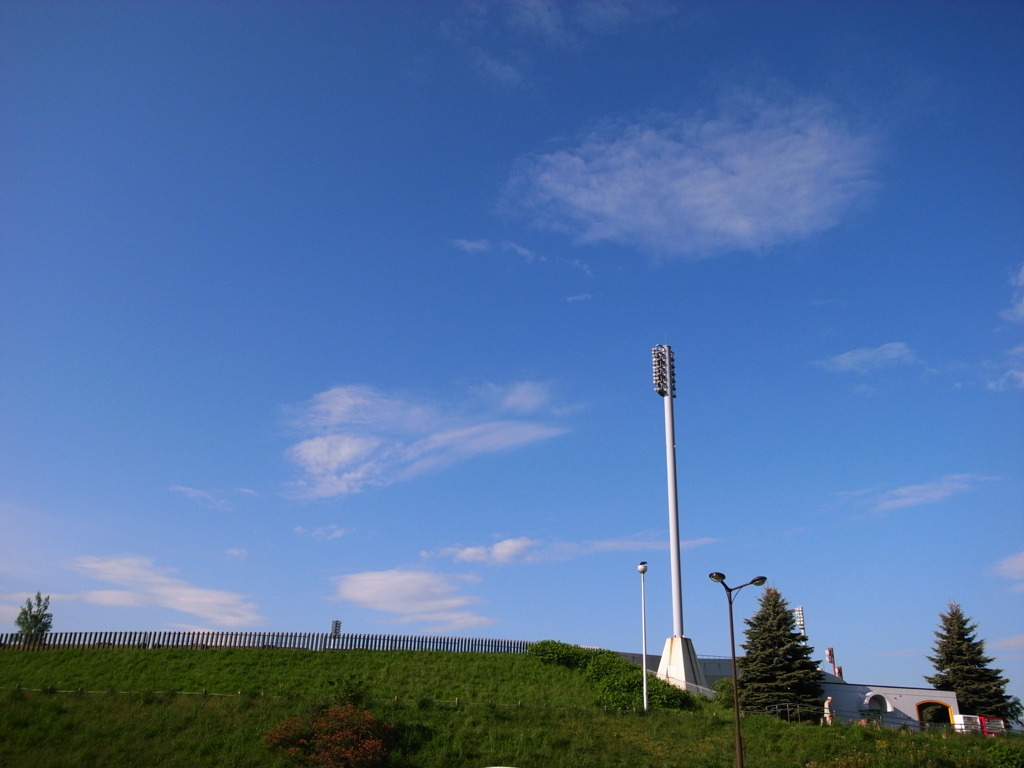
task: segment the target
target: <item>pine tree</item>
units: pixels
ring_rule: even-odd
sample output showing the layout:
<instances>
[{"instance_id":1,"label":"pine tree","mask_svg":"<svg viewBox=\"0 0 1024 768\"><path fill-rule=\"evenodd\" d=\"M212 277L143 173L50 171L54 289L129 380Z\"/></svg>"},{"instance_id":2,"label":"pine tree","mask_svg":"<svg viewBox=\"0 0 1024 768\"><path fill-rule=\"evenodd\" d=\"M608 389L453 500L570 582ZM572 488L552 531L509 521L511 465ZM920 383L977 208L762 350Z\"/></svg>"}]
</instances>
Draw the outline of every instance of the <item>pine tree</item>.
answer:
<instances>
[{"instance_id":1,"label":"pine tree","mask_svg":"<svg viewBox=\"0 0 1024 768\"><path fill-rule=\"evenodd\" d=\"M1002 717L1012 721L1021 718L1022 708L1020 700L1007 694L1005 689L1010 680L1002 676L1002 670L988 667L995 660L985 654L984 641L977 639L975 633L977 626L971 618L965 616L959 604L950 601L946 613L940 613L940 628L935 631L936 641L933 651L935 655L927 657L937 672L932 676L925 676L925 680L936 689L955 691L962 714Z\"/></svg>"},{"instance_id":2,"label":"pine tree","mask_svg":"<svg viewBox=\"0 0 1024 768\"><path fill-rule=\"evenodd\" d=\"M21 635L36 639L40 638L51 630L53 617L49 610L49 596L43 598L38 591L35 596L35 603L30 599L26 600L26 604L20 609L15 621Z\"/></svg>"},{"instance_id":3,"label":"pine tree","mask_svg":"<svg viewBox=\"0 0 1024 768\"><path fill-rule=\"evenodd\" d=\"M816 718L820 715L822 673L818 667L818 662L810 659L814 649L807 644L808 637L798 631L794 614L777 589L768 586L759 598L760 610L747 620L746 641L742 646L746 653L738 662L740 674L739 695L741 706L747 710L764 710L780 705L795 705L807 716Z\"/></svg>"}]
</instances>

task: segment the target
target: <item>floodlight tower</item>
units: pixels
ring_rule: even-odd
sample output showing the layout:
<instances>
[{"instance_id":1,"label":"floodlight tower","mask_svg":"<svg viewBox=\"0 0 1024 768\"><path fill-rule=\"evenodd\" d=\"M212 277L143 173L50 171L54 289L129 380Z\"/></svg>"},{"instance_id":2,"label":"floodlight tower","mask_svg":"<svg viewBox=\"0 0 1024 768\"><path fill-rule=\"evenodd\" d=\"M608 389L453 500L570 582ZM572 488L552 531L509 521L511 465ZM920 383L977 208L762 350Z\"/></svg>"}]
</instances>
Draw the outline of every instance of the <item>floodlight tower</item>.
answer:
<instances>
[{"instance_id":1,"label":"floodlight tower","mask_svg":"<svg viewBox=\"0 0 1024 768\"><path fill-rule=\"evenodd\" d=\"M657 345L652 350L654 390L663 398L664 408L669 524L669 546L670 552L673 619L673 636L667 639L659 668L659 676L676 685L686 688L706 688L706 679L698 662L691 640L684 636L683 625L681 566L673 402L675 395L675 376L674 355L669 345Z\"/></svg>"},{"instance_id":2,"label":"floodlight tower","mask_svg":"<svg viewBox=\"0 0 1024 768\"><path fill-rule=\"evenodd\" d=\"M675 398L675 378L674 355L669 345L659 345L652 349L654 390L664 399L664 410L669 524L669 541L671 573L673 619L673 636L684 636L683 626L680 543L679 534L677 480L675 455L674 416L673 402Z\"/></svg>"}]
</instances>

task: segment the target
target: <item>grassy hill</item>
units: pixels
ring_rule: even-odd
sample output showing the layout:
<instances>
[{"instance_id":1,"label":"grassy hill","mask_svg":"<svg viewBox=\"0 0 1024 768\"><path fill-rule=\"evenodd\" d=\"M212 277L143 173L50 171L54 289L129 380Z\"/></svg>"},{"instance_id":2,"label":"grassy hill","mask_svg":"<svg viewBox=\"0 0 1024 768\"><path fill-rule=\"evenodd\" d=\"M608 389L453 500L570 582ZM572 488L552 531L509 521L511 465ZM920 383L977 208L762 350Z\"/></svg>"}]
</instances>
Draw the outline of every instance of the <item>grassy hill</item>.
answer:
<instances>
[{"instance_id":1,"label":"grassy hill","mask_svg":"<svg viewBox=\"0 0 1024 768\"><path fill-rule=\"evenodd\" d=\"M322 702L355 700L398 728L402 739L389 764L397 768L476 768L499 765L527 768L728 768L732 763L732 713L702 701L688 710L621 711L601 708L602 692L590 675L526 655L397 651L307 651L268 649L79 649L0 652L0 765L10 768L165 767L169 768L283 766L290 763L262 746L262 735L284 719ZM1024 746L1018 738L990 739L972 736L899 733L856 726L825 728L754 716L743 721L748 765L755 768L1010 768L1024 767Z\"/></svg>"}]
</instances>

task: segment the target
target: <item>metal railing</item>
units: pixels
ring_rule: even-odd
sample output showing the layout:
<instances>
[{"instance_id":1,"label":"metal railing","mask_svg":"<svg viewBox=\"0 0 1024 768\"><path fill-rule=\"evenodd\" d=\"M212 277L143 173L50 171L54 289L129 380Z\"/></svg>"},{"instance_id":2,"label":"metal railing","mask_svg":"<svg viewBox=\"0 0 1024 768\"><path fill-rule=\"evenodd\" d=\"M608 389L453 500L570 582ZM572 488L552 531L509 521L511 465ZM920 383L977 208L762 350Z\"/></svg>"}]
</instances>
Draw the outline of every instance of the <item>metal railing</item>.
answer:
<instances>
[{"instance_id":1,"label":"metal railing","mask_svg":"<svg viewBox=\"0 0 1024 768\"><path fill-rule=\"evenodd\" d=\"M36 650L66 648L194 648L278 648L316 651L331 650L397 650L508 653L525 653L530 645L529 641L423 635L352 634L317 633L182 631L118 632L61 632L32 637L16 633L0 634L0 650Z\"/></svg>"}]
</instances>

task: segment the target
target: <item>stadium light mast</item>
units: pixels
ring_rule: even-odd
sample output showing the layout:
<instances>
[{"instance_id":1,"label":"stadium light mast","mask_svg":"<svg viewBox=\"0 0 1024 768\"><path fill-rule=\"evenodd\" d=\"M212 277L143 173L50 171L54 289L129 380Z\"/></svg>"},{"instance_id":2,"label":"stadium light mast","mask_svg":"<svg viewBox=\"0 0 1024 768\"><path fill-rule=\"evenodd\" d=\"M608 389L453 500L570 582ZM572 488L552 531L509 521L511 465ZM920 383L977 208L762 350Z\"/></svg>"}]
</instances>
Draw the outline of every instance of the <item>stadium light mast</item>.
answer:
<instances>
[{"instance_id":1,"label":"stadium light mast","mask_svg":"<svg viewBox=\"0 0 1024 768\"><path fill-rule=\"evenodd\" d=\"M664 400L664 411L669 522L669 540L671 572L673 618L673 636L684 637L682 601L682 591L677 482L675 451L674 418L673 401L675 397L675 378L674 355L669 345L660 345L653 348L652 354L654 389Z\"/></svg>"},{"instance_id":2,"label":"stadium light mast","mask_svg":"<svg viewBox=\"0 0 1024 768\"><path fill-rule=\"evenodd\" d=\"M675 376L674 355L669 345L657 345L652 350L654 389L663 399L664 410L669 522L669 544L671 563L671 576L673 619L673 636L667 639L659 666L659 677L679 687L700 692L707 692L706 676L699 663L691 640L684 635L679 523L673 401L675 397Z\"/></svg>"}]
</instances>

